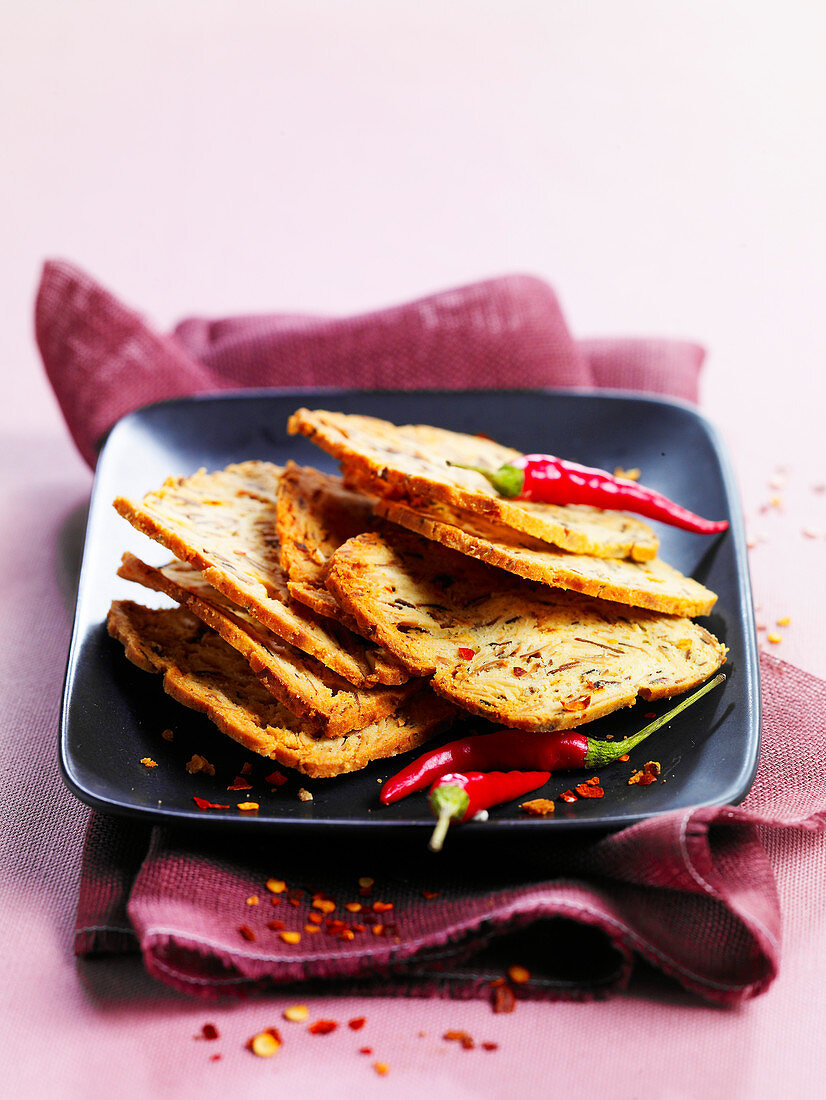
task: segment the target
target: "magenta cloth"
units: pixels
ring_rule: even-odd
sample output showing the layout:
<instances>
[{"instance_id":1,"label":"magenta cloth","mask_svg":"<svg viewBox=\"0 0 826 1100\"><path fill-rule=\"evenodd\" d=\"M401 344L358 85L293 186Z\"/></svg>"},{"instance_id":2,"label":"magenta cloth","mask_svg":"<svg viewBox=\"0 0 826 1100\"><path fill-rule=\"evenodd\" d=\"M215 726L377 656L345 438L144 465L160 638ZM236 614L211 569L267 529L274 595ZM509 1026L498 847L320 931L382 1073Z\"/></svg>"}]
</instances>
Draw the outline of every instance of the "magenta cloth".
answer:
<instances>
[{"instance_id":1,"label":"magenta cloth","mask_svg":"<svg viewBox=\"0 0 826 1100\"><path fill-rule=\"evenodd\" d=\"M346 980L350 992L446 993L456 996L490 996L507 963L517 960L530 970L531 980L516 987L517 997L543 999L601 997L626 987L636 955L709 1001L730 1005L765 991L778 972L782 921L773 873L760 837L763 829L823 830L826 825L826 791L822 769L805 767L812 745L826 743L826 683L765 654L761 661L764 713L763 743L758 777L743 806L693 809L655 818L600 839L562 838L542 849L463 848L454 837L438 859L424 849L324 843L265 844L239 857L236 845L93 815L87 834L76 933L78 954L141 950L149 973L179 990L204 998L243 995L289 982ZM277 918L289 929L302 931L316 890L337 902L336 918L367 925L351 940L303 932L299 945L286 945L266 923ZM285 881L300 903L272 906L265 882L272 877ZM373 900L392 903L390 914L350 914L342 905L353 900L369 907ZM366 874L376 879L370 898L361 897L357 879ZM375 936L372 922L392 922L394 935ZM243 923L256 934L253 942L238 932Z\"/></svg>"},{"instance_id":2,"label":"magenta cloth","mask_svg":"<svg viewBox=\"0 0 826 1100\"><path fill-rule=\"evenodd\" d=\"M99 443L119 417L144 404L188 394L252 387L391 389L574 388L608 387L643 390L695 401L703 349L682 341L621 339L578 342L570 334L554 290L540 279L526 275L509 275L434 294L410 303L343 319L286 313L212 320L196 318L182 321L171 336L160 334L87 274L63 261L50 261L44 268L36 303L35 330L42 359L73 439L87 463L94 467Z\"/></svg>"}]
</instances>

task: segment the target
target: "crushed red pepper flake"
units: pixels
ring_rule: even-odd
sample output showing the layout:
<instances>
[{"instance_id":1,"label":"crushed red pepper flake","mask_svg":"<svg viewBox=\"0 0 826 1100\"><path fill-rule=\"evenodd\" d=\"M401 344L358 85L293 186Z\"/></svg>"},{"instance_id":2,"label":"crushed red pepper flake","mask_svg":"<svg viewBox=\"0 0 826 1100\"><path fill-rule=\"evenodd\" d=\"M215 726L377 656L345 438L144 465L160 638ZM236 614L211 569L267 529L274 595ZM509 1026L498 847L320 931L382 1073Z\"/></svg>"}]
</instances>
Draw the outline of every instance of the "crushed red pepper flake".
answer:
<instances>
[{"instance_id":1,"label":"crushed red pepper flake","mask_svg":"<svg viewBox=\"0 0 826 1100\"><path fill-rule=\"evenodd\" d=\"M580 797L588 799L596 799L604 797L604 789L600 786L595 786L584 784L580 784L575 789Z\"/></svg>"},{"instance_id":2,"label":"crushed red pepper flake","mask_svg":"<svg viewBox=\"0 0 826 1100\"><path fill-rule=\"evenodd\" d=\"M283 930L286 926L284 921L276 919L274 919L265 923L267 928L273 931L279 931Z\"/></svg>"},{"instance_id":3,"label":"crushed red pepper flake","mask_svg":"<svg viewBox=\"0 0 826 1100\"><path fill-rule=\"evenodd\" d=\"M559 795L559 799L567 803L571 803L577 801L577 796L574 791L569 789Z\"/></svg>"},{"instance_id":4,"label":"crushed red pepper flake","mask_svg":"<svg viewBox=\"0 0 826 1100\"><path fill-rule=\"evenodd\" d=\"M281 931L280 934L282 941L288 944L294 945L299 943L301 939L301 933L297 931Z\"/></svg>"},{"instance_id":5,"label":"crushed red pepper flake","mask_svg":"<svg viewBox=\"0 0 826 1100\"><path fill-rule=\"evenodd\" d=\"M266 885L267 890L274 894L279 894L284 892L287 888L286 882L272 878L267 880Z\"/></svg>"},{"instance_id":6,"label":"crushed red pepper flake","mask_svg":"<svg viewBox=\"0 0 826 1100\"><path fill-rule=\"evenodd\" d=\"M358 902L347 902L344 907L348 911L354 913L360 912L364 909L362 903Z\"/></svg>"},{"instance_id":7,"label":"crushed red pepper flake","mask_svg":"<svg viewBox=\"0 0 826 1100\"><path fill-rule=\"evenodd\" d=\"M264 1030L251 1038L247 1041L246 1048L259 1057L271 1057L280 1049L282 1042L280 1034L276 1028L272 1027Z\"/></svg>"},{"instance_id":8,"label":"crushed red pepper flake","mask_svg":"<svg viewBox=\"0 0 826 1100\"><path fill-rule=\"evenodd\" d=\"M515 677L520 678L528 673L526 669L517 666L512 669L512 673Z\"/></svg>"},{"instance_id":9,"label":"crushed red pepper flake","mask_svg":"<svg viewBox=\"0 0 826 1100\"><path fill-rule=\"evenodd\" d=\"M363 1055L370 1055L373 1053L373 1049L370 1047L361 1047L358 1052Z\"/></svg>"},{"instance_id":10,"label":"crushed red pepper flake","mask_svg":"<svg viewBox=\"0 0 826 1100\"><path fill-rule=\"evenodd\" d=\"M336 1030L339 1024L336 1021L325 1019L319 1019L308 1027L309 1034L320 1035L328 1034Z\"/></svg>"},{"instance_id":11,"label":"crushed red pepper flake","mask_svg":"<svg viewBox=\"0 0 826 1100\"><path fill-rule=\"evenodd\" d=\"M390 1068L388 1064L383 1062L376 1062L373 1064L373 1068L378 1075L383 1076L388 1074Z\"/></svg>"},{"instance_id":12,"label":"crushed red pepper flake","mask_svg":"<svg viewBox=\"0 0 826 1100\"><path fill-rule=\"evenodd\" d=\"M315 912L310 912L308 915L308 921L314 924L319 925L323 922L323 917L321 913Z\"/></svg>"},{"instance_id":13,"label":"crushed red pepper flake","mask_svg":"<svg viewBox=\"0 0 826 1100\"><path fill-rule=\"evenodd\" d=\"M259 803L249 801L251 802L242 802L237 804L237 810L242 813L256 813L259 809Z\"/></svg>"},{"instance_id":14,"label":"crushed red pepper flake","mask_svg":"<svg viewBox=\"0 0 826 1100\"><path fill-rule=\"evenodd\" d=\"M258 895L252 895L246 898L246 905L251 906L257 906L260 900Z\"/></svg>"},{"instance_id":15,"label":"crushed red pepper flake","mask_svg":"<svg viewBox=\"0 0 826 1100\"><path fill-rule=\"evenodd\" d=\"M427 900L431 900L435 898L440 896L440 891L435 891L423 889L421 892L423 897Z\"/></svg>"},{"instance_id":16,"label":"crushed red pepper flake","mask_svg":"<svg viewBox=\"0 0 826 1100\"><path fill-rule=\"evenodd\" d=\"M637 784L646 786L656 782L661 772L661 767L658 761L650 761L645 763L643 769L634 772L628 780L628 785L633 785Z\"/></svg>"},{"instance_id":17,"label":"crushed red pepper flake","mask_svg":"<svg viewBox=\"0 0 826 1100\"><path fill-rule=\"evenodd\" d=\"M516 999L513 989L506 983L502 979L499 982L493 983L492 1002L492 1009L495 1014L511 1013L515 1010L516 1004Z\"/></svg>"},{"instance_id":18,"label":"crushed red pepper flake","mask_svg":"<svg viewBox=\"0 0 826 1100\"><path fill-rule=\"evenodd\" d=\"M468 661L472 660L475 655L475 651L471 648L465 647L460 647L458 650L458 656L463 660Z\"/></svg>"},{"instance_id":19,"label":"crushed red pepper flake","mask_svg":"<svg viewBox=\"0 0 826 1100\"><path fill-rule=\"evenodd\" d=\"M297 793L298 799L303 802L308 802L313 800L313 795L310 791L305 788L300 788Z\"/></svg>"},{"instance_id":20,"label":"crushed red pepper flake","mask_svg":"<svg viewBox=\"0 0 826 1100\"><path fill-rule=\"evenodd\" d=\"M359 1017L348 1020L348 1027L352 1030L356 1031L362 1029L366 1022L366 1017Z\"/></svg>"},{"instance_id":21,"label":"crushed red pepper flake","mask_svg":"<svg viewBox=\"0 0 826 1100\"><path fill-rule=\"evenodd\" d=\"M202 810L209 809L230 809L230 804L222 804L214 803L210 801L196 796L192 796L197 807Z\"/></svg>"},{"instance_id":22,"label":"crushed red pepper flake","mask_svg":"<svg viewBox=\"0 0 826 1100\"><path fill-rule=\"evenodd\" d=\"M276 769L264 778L264 782L268 784L269 786L277 788L282 786L287 783L287 777L284 773L277 769Z\"/></svg>"},{"instance_id":23,"label":"crushed red pepper flake","mask_svg":"<svg viewBox=\"0 0 826 1100\"><path fill-rule=\"evenodd\" d=\"M480 1044L483 1050L488 1051L496 1051L498 1048L498 1044L495 1042L489 1041L485 1041Z\"/></svg>"},{"instance_id":24,"label":"crushed red pepper flake","mask_svg":"<svg viewBox=\"0 0 826 1100\"><path fill-rule=\"evenodd\" d=\"M375 901L371 907L374 912L386 912L392 910L395 905L391 902L387 902Z\"/></svg>"},{"instance_id":25,"label":"crushed red pepper flake","mask_svg":"<svg viewBox=\"0 0 826 1100\"><path fill-rule=\"evenodd\" d=\"M240 775L244 777L249 776L252 772L252 767L251 763L247 761L243 765L240 770Z\"/></svg>"},{"instance_id":26,"label":"crushed red pepper flake","mask_svg":"<svg viewBox=\"0 0 826 1100\"><path fill-rule=\"evenodd\" d=\"M159 767L156 761L149 757L145 757L141 758L140 762L144 767L149 769Z\"/></svg>"},{"instance_id":27,"label":"crushed red pepper flake","mask_svg":"<svg viewBox=\"0 0 826 1100\"><path fill-rule=\"evenodd\" d=\"M473 1039L468 1032L461 1030L449 1030L443 1034L443 1039L447 1041L454 1041L459 1043L463 1049L469 1050L474 1048L475 1044Z\"/></svg>"},{"instance_id":28,"label":"crushed red pepper flake","mask_svg":"<svg viewBox=\"0 0 826 1100\"><path fill-rule=\"evenodd\" d=\"M535 816L543 816L555 813L555 804L552 799L538 798L526 802L521 804L520 808L530 815Z\"/></svg>"},{"instance_id":29,"label":"crushed red pepper flake","mask_svg":"<svg viewBox=\"0 0 826 1100\"><path fill-rule=\"evenodd\" d=\"M647 720L654 719L656 716L656 712L650 711L645 713L643 717Z\"/></svg>"},{"instance_id":30,"label":"crushed red pepper flake","mask_svg":"<svg viewBox=\"0 0 826 1100\"><path fill-rule=\"evenodd\" d=\"M248 790L252 789L252 785L240 776L236 776L232 784L226 788L229 791L233 791Z\"/></svg>"},{"instance_id":31,"label":"crushed red pepper flake","mask_svg":"<svg viewBox=\"0 0 826 1100\"><path fill-rule=\"evenodd\" d=\"M216 1040L220 1037L217 1027L211 1023L207 1023L202 1026L201 1033L193 1037L197 1040L203 1040L212 1041Z\"/></svg>"},{"instance_id":32,"label":"crushed red pepper flake","mask_svg":"<svg viewBox=\"0 0 826 1100\"><path fill-rule=\"evenodd\" d=\"M617 758L619 762L626 762L630 759L630 755L627 753L622 755Z\"/></svg>"},{"instance_id":33,"label":"crushed red pepper flake","mask_svg":"<svg viewBox=\"0 0 826 1100\"><path fill-rule=\"evenodd\" d=\"M507 975L511 982L515 984L523 984L530 980L531 974L524 966L518 965L511 965L507 971Z\"/></svg>"},{"instance_id":34,"label":"crushed red pepper flake","mask_svg":"<svg viewBox=\"0 0 826 1100\"><path fill-rule=\"evenodd\" d=\"M220 1060L221 1060L222 1056L220 1053L215 1053L210 1056L210 1061L212 1062L216 1062Z\"/></svg>"},{"instance_id":35,"label":"crushed red pepper flake","mask_svg":"<svg viewBox=\"0 0 826 1100\"><path fill-rule=\"evenodd\" d=\"M253 942L257 940L256 932L249 926L245 924L239 925L238 931L243 938L249 942Z\"/></svg>"},{"instance_id":36,"label":"crushed red pepper flake","mask_svg":"<svg viewBox=\"0 0 826 1100\"><path fill-rule=\"evenodd\" d=\"M174 738L174 733L172 729L167 728L162 731L161 736L164 740L171 742Z\"/></svg>"}]
</instances>

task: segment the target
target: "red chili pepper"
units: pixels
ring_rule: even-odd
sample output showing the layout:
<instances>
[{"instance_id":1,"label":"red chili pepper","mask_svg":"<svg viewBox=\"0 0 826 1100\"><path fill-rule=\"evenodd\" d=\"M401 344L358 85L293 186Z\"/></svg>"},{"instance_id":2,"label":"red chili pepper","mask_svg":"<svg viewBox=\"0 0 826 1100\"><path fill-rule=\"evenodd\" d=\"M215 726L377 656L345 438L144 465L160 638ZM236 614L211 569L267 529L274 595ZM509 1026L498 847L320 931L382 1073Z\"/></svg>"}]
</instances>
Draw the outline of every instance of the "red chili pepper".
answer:
<instances>
[{"instance_id":1,"label":"red chili pepper","mask_svg":"<svg viewBox=\"0 0 826 1100\"><path fill-rule=\"evenodd\" d=\"M455 463L448 464L475 471L485 477L502 496L520 500L561 505L582 504L608 509L629 511L691 531L706 534L720 533L729 527L728 521L709 521L691 512L659 493L630 480L615 477L606 471L563 460L551 455L531 454L520 457L494 471Z\"/></svg>"},{"instance_id":2,"label":"red chili pepper","mask_svg":"<svg viewBox=\"0 0 826 1100\"><path fill-rule=\"evenodd\" d=\"M491 806L514 799L545 784L551 776L549 771L526 772L518 771L485 773L470 771L465 773L455 772L444 774L434 783L429 796L431 811L439 818L428 846L435 851L440 850L451 821L465 821Z\"/></svg>"},{"instance_id":3,"label":"red chili pepper","mask_svg":"<svg viewBox=\"0 0 826 1100\"><path fill-rule=\"evenodd\" d=\"M382 788L380 799L383 804L389 804L430 785L440 776L452 771L490 771L506 769L528 770L541 769L553 772L581 768L598 769L623 757L634 747L726 679L724 673L718 675L637 733L627 738L610 742L588 737L577 730L546 732L530 732L507 729L457 740L424 754L387 781Z\"/></svg>"}]
</instances>

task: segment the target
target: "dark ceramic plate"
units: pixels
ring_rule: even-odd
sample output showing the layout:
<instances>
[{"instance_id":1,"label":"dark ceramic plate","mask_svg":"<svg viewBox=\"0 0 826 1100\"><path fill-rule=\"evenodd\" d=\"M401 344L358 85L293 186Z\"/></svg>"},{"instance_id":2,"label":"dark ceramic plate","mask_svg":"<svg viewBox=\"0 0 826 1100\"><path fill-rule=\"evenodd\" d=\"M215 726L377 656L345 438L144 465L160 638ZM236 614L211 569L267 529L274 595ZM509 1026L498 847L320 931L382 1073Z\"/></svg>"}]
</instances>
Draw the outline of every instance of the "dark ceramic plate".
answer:
<instances>
[{"instance_id":1,"label":"dark ceramic plate","mask_svg":"<svg viewBox=\"0 0 826 1100\"><path fill-rule=\"evenodd\" d=\"M128 549L156 565L168 559L163 549L135 531L110 507L115 495L140 496L169 477L249 459L298 462L333 471L334 461L306 440L286 434L287 416L302 404L382 417L398 423L428 423L471 433L482 432L526 452L549 452L611 470L618 466L643 468L645 483L704 516L731 519L730 532L712 539L657 524L663 558L717 592L720 598L705 625L730 648L727 681L637 749L629 762L601 770L604 799L561 803L558 794L587 776L582 772L554 777L537 795L556 799L555 817L527 819L514 802L492 810L488 823L467 825L462 831L467 837L505 830L615 829L647 817L692 806L739 802L750 787L756 766L760 723L758 666L745 542L735 485L720 442L712 428L688 406L658 399L614 394L584 395L554 392L366 393L257 392L170 401L136 411L116 424L102 452L92 496L62 710L61 759L65 780L76 796L96 809L160 822L259 831L276 828L319 829L350 827L423 831L433 825L422 794L383 809L378 802L379 784L412 757L397 757L340 779L309 781L296 774L277 792L269 792L260 779L273 768L224 737L205 719L166 697L159 678L132 667L119 644L108 637L104 623L110 600L123 597L161 606L164 599L115 577L121 554ZM590 734L624 736L646 724L645 714L667 710L669 702L643 703L590 725ZM630 772L650 758L662 763L662 781L646 787L627 785ZM247 759L252 759L254 791L238 794L225 789ZM216 766L216 777L189 776L184 765L197 750ZM192 795L233 806L231 811L198 811ZM246 797L261 803L257 817L243 817L233 807ZM295 797L301 786L312 791L312 802ZM146 756L159 765L147 770L140 762ZM167 727L175 732L171 743L160 736Z\"/></svg>"}]
</instances>

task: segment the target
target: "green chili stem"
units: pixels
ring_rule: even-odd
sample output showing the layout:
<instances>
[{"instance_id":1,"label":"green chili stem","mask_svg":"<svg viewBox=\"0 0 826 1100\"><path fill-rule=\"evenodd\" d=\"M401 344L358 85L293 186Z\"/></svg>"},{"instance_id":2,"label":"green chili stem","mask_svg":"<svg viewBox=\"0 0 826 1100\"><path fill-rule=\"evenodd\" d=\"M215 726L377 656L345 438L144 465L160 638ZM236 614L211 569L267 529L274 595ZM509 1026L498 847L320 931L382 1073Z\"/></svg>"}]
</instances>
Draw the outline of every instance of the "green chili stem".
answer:
<instances>
[{"instance_id":1,"label":"green chili stem","mask_svg":"<svg viewBox=\"0 0 826 1100\"><path fill-rule=\"evenodd\" d=\"M523 490L525 477L524 471L513 465L506 464L494 471L480 467L452 462L448 460L447 465L456 468L464 469L476 472L485 477L501 496L508 498L514 498L519 496Z\"/></svg>"},{"instance_id":2,"label":"green chili stem","mask_svg":"<svg viewBox=\"0 0 826 1100\"><path fill-rule=\"evenodd\" d=\"M637 733L619 741L609 742L588 739L588 748L584 762L586 767L598 767L613 762L630 751L652 734L725 680L725 673L720 673L668 711L653 721Z\"/></svg>"}]
</instances>

